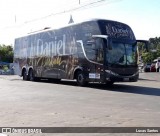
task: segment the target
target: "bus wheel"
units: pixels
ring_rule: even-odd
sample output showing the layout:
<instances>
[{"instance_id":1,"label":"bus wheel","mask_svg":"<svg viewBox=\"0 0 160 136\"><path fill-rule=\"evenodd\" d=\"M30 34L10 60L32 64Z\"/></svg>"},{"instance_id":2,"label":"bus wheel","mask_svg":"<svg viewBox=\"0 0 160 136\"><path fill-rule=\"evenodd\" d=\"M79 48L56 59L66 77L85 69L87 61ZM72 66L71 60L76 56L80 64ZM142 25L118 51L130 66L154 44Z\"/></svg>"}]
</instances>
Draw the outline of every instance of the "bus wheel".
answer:
<instances>
[{"instance_id":1,"label":"bus wheel","mask_svg":"<svg viewBox=\"0 0 160 136\"><path fill-rule=\"evenodd\" d=\"M34 74L32 69L30 69L29 72L29 80L31 81L35 81L35 79Z\"/></svg>"},{"instance_id":2,"label":"bus wheel","mask_svg":"<svg viewBox=\"0 0 160 136\"><path fill-rule=\"evenodd\" d=\"M113 81L106 81L106 86L111 86L115 83Z\"/></svg>"},{"instance_id":3,"label":"bus wheel","mask_svg":"<svg viewBox=\"0 0 160 136\"><path fill-rule=\"evenodd\" d=\"M82 71L79 71L77 74L77 79L76 77L77 81L77 84L80 86L85 86L87 83L85 79L85 77Z\"/></svg>"},{"instance_id":4,"label":"bus wheel","mask_svg":"<svg viewBox=\"0 0 160 136\"><path fill-rule=\"evenodd\" d=\"M24 68L23 72L22 77L23 75L23 80L26 81L28 80L27 72Z\"/></svg>"}]
</instances>

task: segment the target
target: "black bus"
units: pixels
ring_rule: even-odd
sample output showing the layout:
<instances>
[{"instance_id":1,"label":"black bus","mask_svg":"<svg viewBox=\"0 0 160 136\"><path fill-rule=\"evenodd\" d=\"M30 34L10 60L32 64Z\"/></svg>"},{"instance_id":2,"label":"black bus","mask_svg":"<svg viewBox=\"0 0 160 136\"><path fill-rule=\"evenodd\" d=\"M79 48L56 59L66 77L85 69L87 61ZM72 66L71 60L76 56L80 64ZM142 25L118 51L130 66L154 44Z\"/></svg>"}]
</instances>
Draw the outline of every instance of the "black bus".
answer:
<instances>
[{"instance_id":1,"label":"black bus","mask_svg":"<svg viewBox=\"0 0 160 136\"><path fill-rule=\"evenodd\" d=\"M49 29L33 33L26 36L15 39L14 54L14 61L15 73L23 77L23 80L28 80L32 81L40 79L45 78L56 81L60 81L62 79L66 79L77 80L78 85L83 86L90 82L94 82L105 83L109 85L113 84L115 82L133 82L137 81L139 76L138 69L138 58L137 41L132 30L128 25L119 22L108 20L100 19L96 19L83 22L76 24L69 25L61 28L55 29ZM145 43L147 47L147 41L140 41Z\"/></svg>"}]
</instances>

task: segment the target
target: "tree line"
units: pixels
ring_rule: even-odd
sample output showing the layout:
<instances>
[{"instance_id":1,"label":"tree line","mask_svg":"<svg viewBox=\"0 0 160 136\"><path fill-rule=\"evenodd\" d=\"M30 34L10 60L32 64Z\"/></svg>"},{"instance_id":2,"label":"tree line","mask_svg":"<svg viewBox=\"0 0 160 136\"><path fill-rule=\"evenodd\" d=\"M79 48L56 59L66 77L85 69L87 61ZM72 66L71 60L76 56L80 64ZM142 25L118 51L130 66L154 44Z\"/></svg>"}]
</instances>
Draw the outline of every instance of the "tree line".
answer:
<instances>
[{"instance_id":1,"label":"tree line","mask_svg":"<svg viewBox=\"0 0 160 136\"><path fill-rule=\"evenodd\" d=\"M13 47L10 45L0 45L0 63L1 61L4 62L13 63Z\"/></svg>"}]
</instances>

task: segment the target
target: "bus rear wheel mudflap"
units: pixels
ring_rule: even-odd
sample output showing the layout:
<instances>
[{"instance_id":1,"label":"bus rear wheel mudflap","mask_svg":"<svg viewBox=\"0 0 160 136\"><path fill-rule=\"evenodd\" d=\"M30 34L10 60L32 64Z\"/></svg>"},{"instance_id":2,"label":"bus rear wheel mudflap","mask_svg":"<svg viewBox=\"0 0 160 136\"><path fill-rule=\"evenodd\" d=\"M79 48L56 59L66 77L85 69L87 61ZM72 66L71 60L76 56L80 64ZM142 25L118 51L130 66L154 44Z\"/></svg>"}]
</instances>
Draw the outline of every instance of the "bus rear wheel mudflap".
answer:
<instances>
[{"instance_id":1,"label":"bus rear wheel mudflap","mask_svg":"<svg viewBox=\"0 0 160 136\"><path fill-rule=\"evenodd\" d=\"M80 70L77 74L76 78L77 82L77 83L79 86L83 86L87 85L88 82L86 81L84 73L81 71Z\"/></svg>"}]
</instances>

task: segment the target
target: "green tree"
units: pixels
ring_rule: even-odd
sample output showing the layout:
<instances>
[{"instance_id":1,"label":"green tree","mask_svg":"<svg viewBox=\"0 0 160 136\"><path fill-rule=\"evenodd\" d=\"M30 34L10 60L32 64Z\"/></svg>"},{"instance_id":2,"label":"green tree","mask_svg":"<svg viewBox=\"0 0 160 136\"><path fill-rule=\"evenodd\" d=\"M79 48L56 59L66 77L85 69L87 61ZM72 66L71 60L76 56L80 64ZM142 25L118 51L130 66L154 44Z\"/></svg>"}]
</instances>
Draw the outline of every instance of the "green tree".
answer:
<instances>
[{"instance_id":1,"label":"green tree","mask_svg":"<svg viewBox=\"0 0 160 136\"><path fill-rule=\"evenodd\" d=\"M153 59L153 53L151 52L144 52L146 53L142 53L142 58L144 63L149 63L147 62L151 63Z\"/></svg>"},{"instance_id":2,"label":"green tree","mask_svg":"<svg viewBox=\"0 0 160 136\"><path fill-rule=\"evenodd\" d=\"M146 52L144 49L144 45L142 44L138 44L139 51L139 55L142 56L143 62L146 63L150 62L150 63L155 59L158 57L160 57L160 37L156 37L154 38L150 38L149 41L150 45L149 49L150 47L150 52Z\"/></svg>"},{"instance_id":3,"label":"green tree","mask_svg":"<svg viewBox=\"0 0 160 136\"><path fill-rule=\"evenodd\" d=\"M13 47L10 45L0 45L0 61L11 63L13 62Z\"/></svg>"},{"instance_id":4,"label":"green tree","mask_svg":"<svg viewBox=\"0 0 160 136\"><path fill-rule=\"evenodd\" d=\"M149 40L150 44L150 48L156 50L160 49L160 37L156 37L154 38L150 38Z\"/></svg>"}]
</instances>

